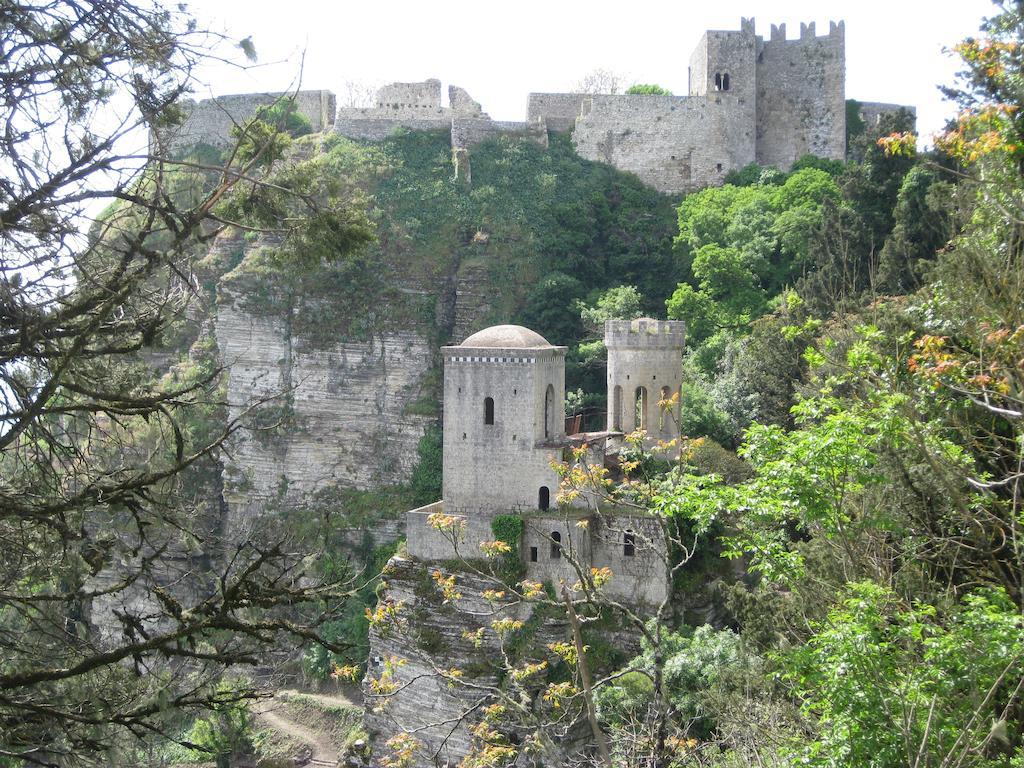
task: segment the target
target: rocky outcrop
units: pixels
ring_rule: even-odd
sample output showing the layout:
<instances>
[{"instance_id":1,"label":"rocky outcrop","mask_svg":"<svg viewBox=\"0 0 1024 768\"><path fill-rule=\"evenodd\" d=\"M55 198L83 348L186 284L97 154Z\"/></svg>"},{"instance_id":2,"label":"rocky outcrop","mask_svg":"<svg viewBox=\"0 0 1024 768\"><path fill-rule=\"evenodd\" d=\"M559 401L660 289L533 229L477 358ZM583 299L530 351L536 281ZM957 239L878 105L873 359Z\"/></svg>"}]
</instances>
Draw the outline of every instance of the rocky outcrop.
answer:
<instances>
[{"instance_id":1,"label":"rocky outcrop","mask_svg":"<svg viewBox=\"0 0 1024 768\"><path fill-rule=\"evenodd\" d=\"M263 398L270 398L257 423L260 428L239 431L225 464L226 494L229 504L245 506L271 499L298 500L325 486L336 485L365 489L406 481L416 462L416 446L433 416L410 413L410 408L422 395L422 377L430 368L434 347L425 335L414 330L381 334L358 340L339 339L325 347L308 345L290 333L287 317L256 315L223 300L217 315L216 338L228 375L228 400L233 418Z\"/></svg>"},{"instance_id":2,"label":"rocky outcrop","mask_svg":"<svg viewBox=\"0 0 1024 768\"><path fill-rule=\"evenodd\" d=\"M515 665L526 659L555 659L544 647L549 643L568 639L567 623L562 618L533 616L536 607L523 604L500 610L480 597L487 588L495 588L495 582L470 573L443 568L404 557L394 557L388 564L381 604L398 606L396 620L371 629L369 666L364 684L365 704L364 725L371 738L374 767L393 754L388 742L403 735L416 739L412 768L431 768L437 765L456 764L472 750L472 726L481 720L485 707L499 700L494 691L505 684L504 658ZM570 728L571 737L540 740L546 753L543 764L566 765L566 752L579 749L586 737L577 724ZM493 619L519 619L526 623L519 636L501 642L490 628ZM433 578L433 572L455 577L458 597L446 601ZM529 725L510 721L498 727L514 745L532 731ZM545 682L542 674L523 703L538 710L545 708L540 692ZM384 680L386 695L374 695L374 681ZM459 676L453 683L452 672Z\"/></svg>"}]
</instances>

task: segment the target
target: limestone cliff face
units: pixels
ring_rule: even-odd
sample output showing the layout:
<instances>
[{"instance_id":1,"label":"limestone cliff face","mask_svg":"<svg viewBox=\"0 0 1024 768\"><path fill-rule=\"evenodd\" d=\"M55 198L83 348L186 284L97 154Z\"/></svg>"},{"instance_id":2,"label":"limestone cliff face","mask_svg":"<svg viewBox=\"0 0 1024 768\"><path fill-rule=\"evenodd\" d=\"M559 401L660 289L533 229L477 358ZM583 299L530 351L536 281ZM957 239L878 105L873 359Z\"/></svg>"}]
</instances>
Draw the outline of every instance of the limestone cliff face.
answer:
<instances>
[{"instance_id":1,"label":"limestone cliff face","mask_svg":"<svg viewBox=\"0 0 1024 768\"><path fill-rule=\"evenodd\" d=\"M365 489L406 481L416 462L416 447L432 416L409 414L409 407L422 396L423 376L431 369L432 345L424 333L413 329L355 340L339 337L335 343L315 346L292 334L288 317L256 315L235 304L228 295L220 300L216 325L217 342L226 368L231 416L236 418L246 407L262 398L275 397L262 421L266 430L244 429L237 434L225 464L226 494L229 504L246 506L271 498L298 500L330 484Z\"/></svg>"}]
</instances>

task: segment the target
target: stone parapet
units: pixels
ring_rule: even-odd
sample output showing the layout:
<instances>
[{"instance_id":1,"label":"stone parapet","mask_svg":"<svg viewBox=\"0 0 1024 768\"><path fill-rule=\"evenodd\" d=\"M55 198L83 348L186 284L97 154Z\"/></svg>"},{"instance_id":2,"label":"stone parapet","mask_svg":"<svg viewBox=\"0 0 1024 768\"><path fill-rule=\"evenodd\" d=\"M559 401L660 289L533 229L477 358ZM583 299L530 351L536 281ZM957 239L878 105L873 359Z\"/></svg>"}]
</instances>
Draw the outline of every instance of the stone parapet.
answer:
<instances>
[{"instance_id":1,"label":"stone parapet","mask_svg":"<svg viewBox=\"0 0 1024 768\"><path fill-rule=\"evenodd\" d=\"M441 348L442 355L446 363L480 363L514 365L524 365L565 356L568 348L564 346L551 346L544 348L510 348L450 346Z\"/></svg>"},{"instance_id":2,"label":"stone parapet","mask_svg":"<svg viewBox=\"0 0 1024 768\"><path fill-rule=\"evenodd\" d=\"M642 318L635 320L607 320L605 324L605 345L609 348L639 348L682 349L685 345L685 321L665 321Z\"/></svg>"}]
</instances>

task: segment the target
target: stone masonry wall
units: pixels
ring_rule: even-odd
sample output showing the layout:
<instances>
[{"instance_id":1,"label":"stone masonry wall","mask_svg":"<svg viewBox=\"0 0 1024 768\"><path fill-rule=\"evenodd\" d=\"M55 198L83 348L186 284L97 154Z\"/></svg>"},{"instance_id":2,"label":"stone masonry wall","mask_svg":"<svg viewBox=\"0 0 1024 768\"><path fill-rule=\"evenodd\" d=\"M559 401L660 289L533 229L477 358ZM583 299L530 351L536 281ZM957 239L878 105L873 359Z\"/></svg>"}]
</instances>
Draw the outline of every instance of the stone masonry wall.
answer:
<instances>
[{"instance_id":1,"label":"stone masonry wall","mask_svg":"<svg viewBox=\"0 0 1024 768\"><path fill-rule=\"evenodd\" d=\"M845 158L845 54L844 23L832 23L828 36L816 37L814 23L801 26L800 40L786 40L785 24L772 28L771 39L763 43L758 54L757 75L757 163L786 170L797 158L809 153L828 158L841 159Z\"/></svg>"},{"instance_id":2,"label":"stone masonry wall","mask_svg":"<svg viewBox=\"0 0 1024 768\"><path fill-rule=\"evenodd\" d=\"M574 510L568 513L525 514L522 554L528 578L557 585L563 582L571 586L580 579L572 563L572 558L584 567L609 568L613 575L604 588L605 594L633 606L655 607L668 597L669 591L668 571L663 558L665 548L660 523L652 518L623 515L614 512L590 513ZM553 535L556 531L561 537L561 556L554 556ZM625 554L625 535L627 531L633 534L632 555ZM585 528L578 527L576 523L582 519L588 521Z\"/></svg>"},{"instance_id":3,"label":"stone masonry wall","mask_svg":"<svg viewBox=\"0 0 1024 768\"><path fill-rule=\"evenodd\" d=\"M383 140L400 128L416 131L450 130L452 120L448 117L395 117L388 115L381 115L377 109L345 108L339 110L334 125L335 132L352 139L375 141Z\"/></svg>"},{"instance_id":4,"label":"stone masonry wall","mask_svg":"<svg viewBox=\"0 0 1024 768\"><path fill-rule=\"evenodd\" d=\"M588 98L588 94L574 93L530 93L528 97L527 116L527 121L531 123L544 123L550 131L565 132L573 130L577 119L580 115L583 102Z\"/></svg>"},{"instance_id":5,"label":"stone masonry wall","mask_svg":"<svg viewBox=\"0 0 1024 768\"><path fill-rule=\"evenodd\" d=\"M451 140L453 148L470 148L484 141L504 135L511 135L526 138L545 148L548 146L548 135L544 125L537 123L502 121L495 121L488 118L454 117L451 123Z\"/></svg>"},{"instance_id":6,"label":"stone masonry wall","mask_svg":"<svg viewBox=\"0 0 1024 768\"><path fill-rule=\"evenodd\" d=\"M753 124L743 119L744 106L736 95L726 92L697 97L635 95L625 96L592 96L583 104L583 112L572 135L577 151L585 158L610 164L621 170L634 173L645 183L664 193L673 194L685 193L721 184L728 171L742 167L754 161L755 137Z\"/></svg>"},{"instance_id":7,"label":"stone masonry wall","mask_svg":"<svg viewBox=\"0 0 1024 768\"><path fill-rule=\"evenodd\" d=\"M390 111L397 117L415 117L419 115L425 115L430 112L442 110L441 99L441 82L436 79L429 79L425 81L409 83L392 83L384 86L378 90L375 104L376 108Z\"/></svg>"},{"instance_id":8,"label":"stone masonry wall","mask_svg":"<svg viewBox=\"0 0 1024 768\"><path fill-rule=\"evenodd\" d=\"M153 141L159 141L163 153L173 153L201 142L219 148L225 148L233 143L230 133L232 127L253 117L259 107L269 105L283 98L293 98L298 112L310 121L313 132L323 131L333 124L336 102L335 95L328 90L299 91L295 94L259 93L222 96L197 102L186 100L181 105L188 115L182 124L155 137Z\"/></svg>"},{"instance_id":9,"label":"stone masonry wall","mask_svg":"<svg viewBox=\"0 0 1024 768\"><path fill-rule=\"evenodd\" d=\"M858 102L859 106L859 114L868 129L876 127L884 116L897 113L901 111L905 111L912 115L916 123L916 107L891 103L871 102Z\"/></svg>"}]
</instances>

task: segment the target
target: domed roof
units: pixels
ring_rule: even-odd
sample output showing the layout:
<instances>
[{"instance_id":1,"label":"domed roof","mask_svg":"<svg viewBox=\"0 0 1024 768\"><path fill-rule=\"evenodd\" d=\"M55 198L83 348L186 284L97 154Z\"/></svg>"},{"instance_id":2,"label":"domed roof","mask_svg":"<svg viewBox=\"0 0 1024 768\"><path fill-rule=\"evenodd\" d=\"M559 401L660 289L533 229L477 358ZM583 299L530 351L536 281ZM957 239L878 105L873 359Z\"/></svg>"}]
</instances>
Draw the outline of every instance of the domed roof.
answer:
<instances>
[{"instance_id":1,"label":"domed roof","mask_svg":"<svg viewBox=\"0 0 1024 768\"><path fill-rule=\"evenodd\" d=\"M497 325L479 331L466 338L459 346L479 348L527 348L550 347L549 342L536 332L519 325Z\"/></svg>"}]
</instances>

